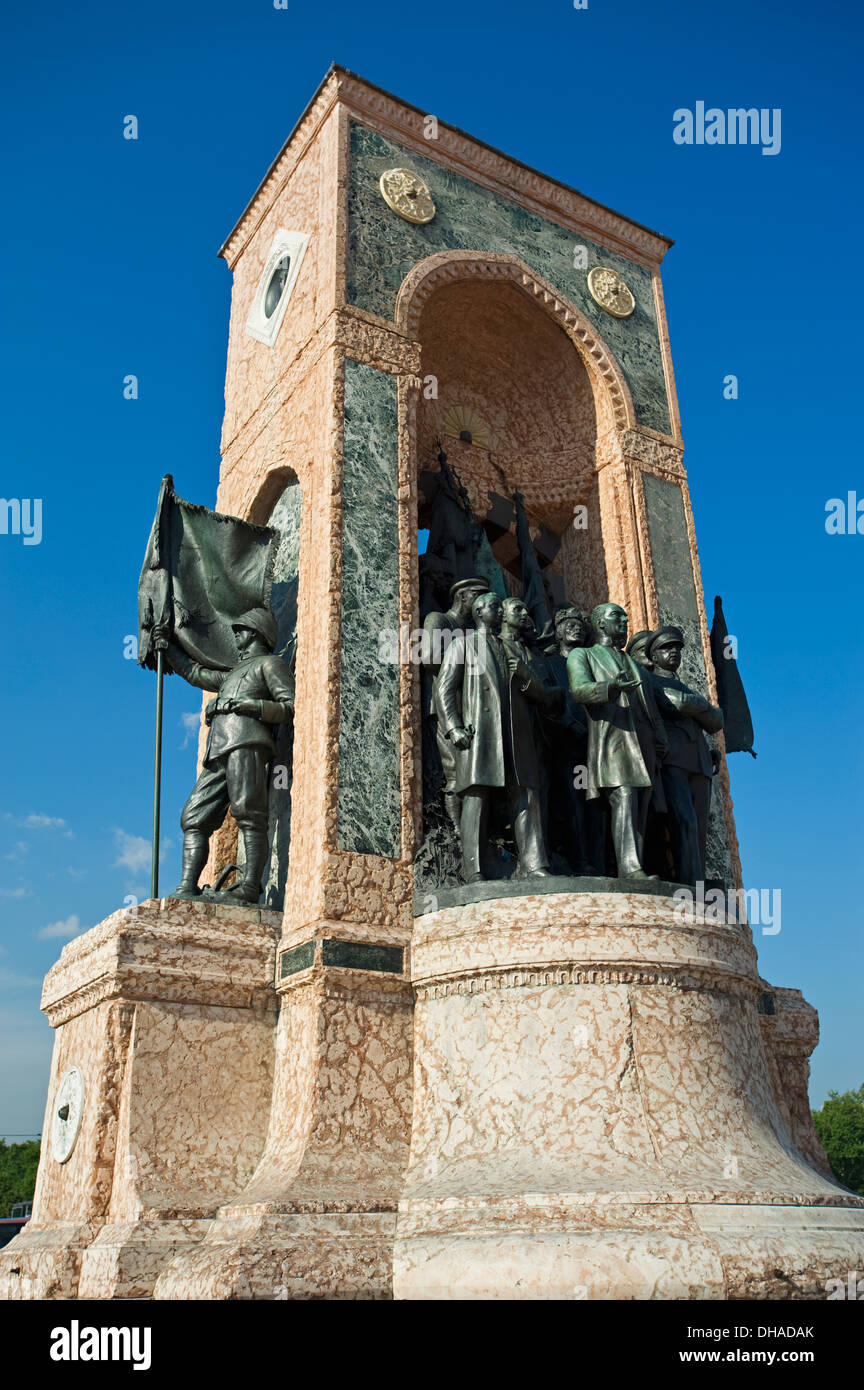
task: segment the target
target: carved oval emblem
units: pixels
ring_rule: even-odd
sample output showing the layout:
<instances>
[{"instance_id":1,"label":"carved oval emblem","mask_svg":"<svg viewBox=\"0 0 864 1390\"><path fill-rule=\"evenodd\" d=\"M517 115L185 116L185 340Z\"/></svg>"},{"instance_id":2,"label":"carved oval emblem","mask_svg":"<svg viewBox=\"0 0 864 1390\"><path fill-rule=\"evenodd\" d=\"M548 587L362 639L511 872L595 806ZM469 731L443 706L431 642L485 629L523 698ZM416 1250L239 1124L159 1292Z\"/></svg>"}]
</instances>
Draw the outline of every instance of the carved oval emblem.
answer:
<instances>
[{"instance_id":1,"label":"carved oval emblem","mask_svg":"<svg viewBox=\"0 0 864 1390\"><path fill-rule=\"evenodd\" d=\"M589 291L597 304L611 315L620 318L625 318L631 315L635 308L635 299L628 286L617 272L609 267L597 266L590 271L587 278Z\"/></svg>"},{"instance_id":2,"label":"carved oval emblem","mask_svg":"<svg viewBox=\"0 0 864 1390\"><path fill-rule=\"evenodd\" d=\"M430 222L436 214L436 208L429 189L424 180L410 170L402 168L394 168L384 172L379 179L379 188L382 196L389 207L404 219L416 224L424 224Z\"/></svg>"},{"instance_id":3,"label":"carved oval emblem","mask_svg":"<svg viewBox=\"0 0 864 1390\"><path fill-rule=\"evenodd\" d=\"M60 1080L55 1094L51 1127L51 1146L54 1159L59 1163L65 1163L70 1157L79 1133L84 1106L85 1094L83 1073L79 1067L73 1066L66 1071Z\"/></svg>"}]
</instances>

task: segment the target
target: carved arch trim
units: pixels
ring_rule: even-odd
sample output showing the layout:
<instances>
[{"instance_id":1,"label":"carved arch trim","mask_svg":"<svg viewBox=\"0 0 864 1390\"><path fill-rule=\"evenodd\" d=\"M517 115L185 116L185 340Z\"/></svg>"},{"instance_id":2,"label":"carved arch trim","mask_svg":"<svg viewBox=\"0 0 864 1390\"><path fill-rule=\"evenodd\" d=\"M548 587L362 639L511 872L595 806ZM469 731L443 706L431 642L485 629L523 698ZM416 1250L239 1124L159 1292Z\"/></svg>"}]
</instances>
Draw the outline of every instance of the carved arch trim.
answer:
<instances>
[{"instance_id":1,"label":"carved arch trim","mask_svg":"<svg viewBox=\"0 0 864 1390\"><path fill-rule=\"evenodd\" d=\"M624 376L608 346L584 314L567 298L515 254L473 251L445 251L426 258L413 267L402 283L396 301L395 320L398 330L415 341L418 337L422 312L430 296L444 285L464 280L500 280L511 284L534 301L557 322L573 343L588 372L596 398L601 397L618 429L638 429L632 398Z\"/></svg>"}]
</instances>

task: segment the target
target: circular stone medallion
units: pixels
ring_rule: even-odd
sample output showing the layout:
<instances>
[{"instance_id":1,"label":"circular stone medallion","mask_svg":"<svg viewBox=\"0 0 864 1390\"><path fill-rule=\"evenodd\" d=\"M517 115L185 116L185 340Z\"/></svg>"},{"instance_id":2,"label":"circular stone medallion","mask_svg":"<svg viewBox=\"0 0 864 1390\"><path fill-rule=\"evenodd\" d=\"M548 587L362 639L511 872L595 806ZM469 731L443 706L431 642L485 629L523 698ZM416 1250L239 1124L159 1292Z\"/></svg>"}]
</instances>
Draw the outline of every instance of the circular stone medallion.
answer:
<instances>
[{"instance_id":1,"label":"circular stone medallion","mask_svg":"<svg viewBox=\"0 0 864 1390\"><path fill-rule=\"evenodd\" d=\"M85 1097L83 1073L79 1067L74 1066L67 1070L60 1080L54 1099L51 1132L52 1157L59 1163L65 1163L71 1155L80 1129Z\"/></svg>"},{"instance_id":2,"label":"circular stone medallion","mask_svg":"<svg viewBox=\"0 0 864 1390\"><path fill-rule=\"evenodd\" d=\"M410 170L402 168L394 168L386 171L380 176L379 187L382 196L389 207L404 219L416 224L424 224L430 222L435 216L436 208L429 189L424 180Z\"/></svg>"},{"instance_id":3,"label":"circular stone medallion","mask_svg":"<svg viewBox=\"0 0 864 1390\"><path fill-rule=\"evenodd\" d=\"M630 317L635 308L635 300L632 293L617 271L608 267L596 266L588 274L588 288L594 300L610 315L620 318Z\"/></svg>"}]
</instances>

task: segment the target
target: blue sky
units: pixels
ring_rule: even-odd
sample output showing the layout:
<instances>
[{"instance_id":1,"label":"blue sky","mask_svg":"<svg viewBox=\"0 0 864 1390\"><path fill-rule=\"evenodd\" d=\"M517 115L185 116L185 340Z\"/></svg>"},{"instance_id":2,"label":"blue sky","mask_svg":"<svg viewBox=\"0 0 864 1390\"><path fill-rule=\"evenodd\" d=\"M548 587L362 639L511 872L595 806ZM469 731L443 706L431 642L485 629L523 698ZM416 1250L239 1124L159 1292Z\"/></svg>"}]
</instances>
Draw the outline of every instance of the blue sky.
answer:
<instances>
[{"instance_id":1,"label":"blue sky","mask_svg":"<svg viewBox=\"0 0 864 1390\"><path fill-rule=\"evenodd\" d=\"M858 422L862 289L855 261L860 227L860 10L853 4L657 2L543 0L528 7L492 2L274 7L265 0L137 6L9 3L5 8L3 273L0 342L4 391L2 495L43 500L42 543L0 534L4 734L0 807L0 1134L37 1133L42 1123L51 1033L38 1011L40 981L66 939L147 890L155 678L124 658L124 637L135 631L136 584L161 475L171 470L182 496L213 504L217 480L231 275L215 254L333 58L417 105L673 238L664 283L706 596L721 592L751 702L759 758L732 757L732 784L746 885L782 890L782 932L758 938L762 972L773 984L800 987L821 1012L822 1041L814 1057L812 1099L862 1083L861 992L862 657L856 622L864 536L825 534L825 501L864 488ZM753 147L675 145L672 112L702 100L709 106L782 109L782 148L772 157ZM178 878L179 810L194 777L195 746L185 722L200 702L181 681L166 682L163 885ZM139 117L139 140L122 139L125 115ZM139 377L139 399L123 400L123 378ZM739 399L723 399L725 375L739 377Z\"/></svg>"}]
</instances>

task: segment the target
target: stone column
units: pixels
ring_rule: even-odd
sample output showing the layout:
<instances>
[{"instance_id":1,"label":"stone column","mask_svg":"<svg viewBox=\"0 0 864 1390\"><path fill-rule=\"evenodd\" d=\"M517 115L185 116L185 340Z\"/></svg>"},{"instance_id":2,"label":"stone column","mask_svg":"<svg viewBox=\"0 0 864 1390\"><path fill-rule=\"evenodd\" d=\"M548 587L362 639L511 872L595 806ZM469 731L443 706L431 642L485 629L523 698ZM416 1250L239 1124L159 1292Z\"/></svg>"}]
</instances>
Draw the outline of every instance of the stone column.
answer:
<instances>
[{"instance_id":1,"label":"stone column","mask_svg":"<svg viewBox=\"0 0 864 1390\"><path fill-rule=\"evenodd\" d=\"M119 911L66 946L44 982L42 1006L56 1032L40 1166L31 1222L0 1255L0 1292L7 1298L140 1298L150 1296L158 1271L178 1251L201 1239L220 1204L243 1188L254 1169L264 1144L272 1085L275 994L272 983L278 915L253 908L216 908L169 899ZM83 1098L80 1125L68 1158L52 1142L59 1085L73 1066L80 1072Z\"/></svg>"}]
</instances>

